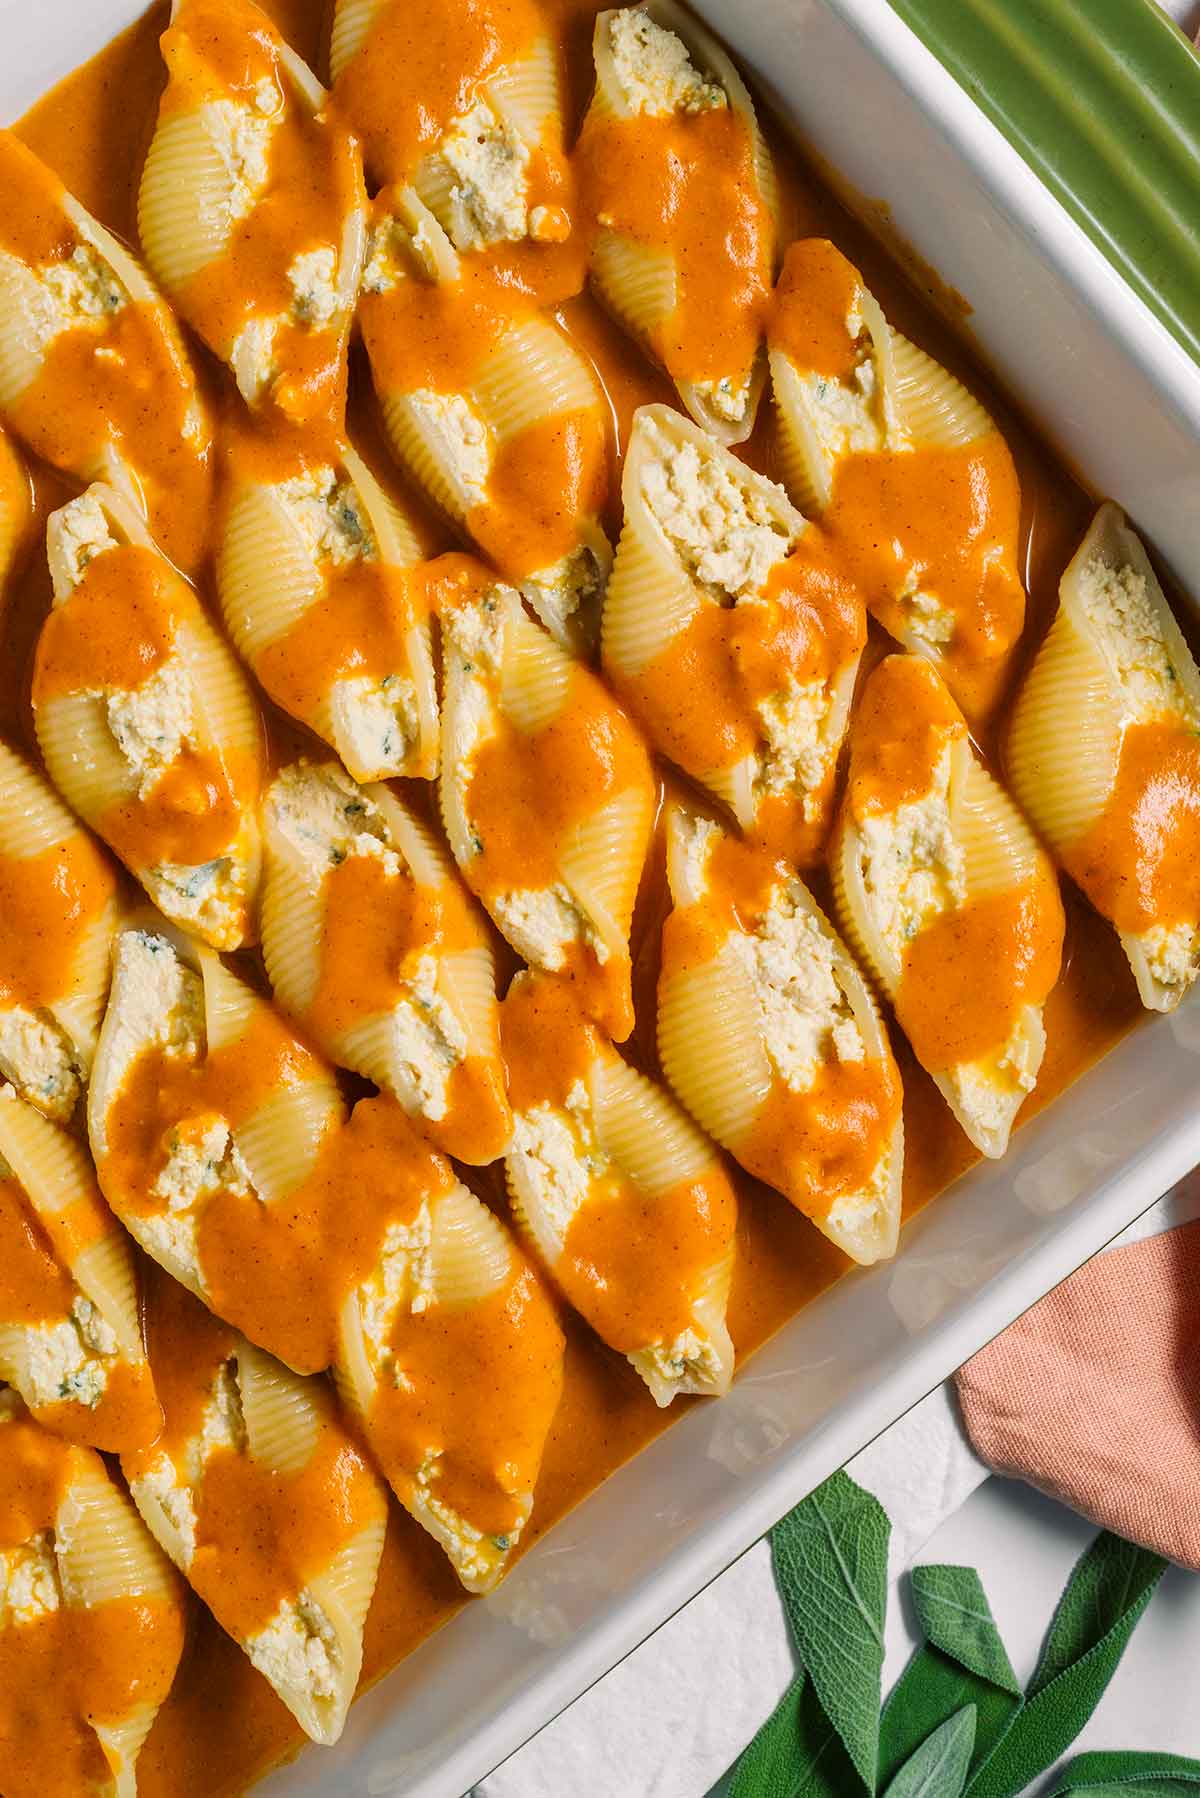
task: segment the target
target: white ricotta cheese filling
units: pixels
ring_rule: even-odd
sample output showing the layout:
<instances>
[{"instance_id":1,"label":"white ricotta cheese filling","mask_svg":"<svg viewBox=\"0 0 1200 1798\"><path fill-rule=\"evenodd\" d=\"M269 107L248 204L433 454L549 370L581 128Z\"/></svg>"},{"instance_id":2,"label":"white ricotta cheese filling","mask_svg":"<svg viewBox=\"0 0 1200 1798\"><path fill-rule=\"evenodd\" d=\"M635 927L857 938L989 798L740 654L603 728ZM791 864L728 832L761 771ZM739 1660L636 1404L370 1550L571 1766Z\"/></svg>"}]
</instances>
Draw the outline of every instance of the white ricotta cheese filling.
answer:
<instances>
[{"instance_id":1,"label":"white ricotta cheese filling","mask_svg":"<svg viewBox=\"0 0 1200 1798\"><path fill-rule=\"evenodd\" d=\"M948 743L938 759L929 791L919 800L902 803L891 813L867 816L857 822L863 846L863 880L873 919L893 956L902 964L908 942L940 914L963 903L966 893L964 856L953 834L949 805L951 750Z\"/></svg>"},{"instance_id":2,"label":"white ricotta cheese filling","mask_svg":"<svg viewBox=\"0 0 1200 1798\"><path fill-rule=\"evenodd\" d=\"M21 1545L0 1549L0 1629L30 1624L59 1609L62 1603L61 1582L52 1531L45 1529Z\"/></svg>"},{"instance_id":3,"label":"white ricotta cheese filling","mask_svg":"<svg viewBox=\"0 0 1200 1798\"><path fill-rule=\"evenodd\" d=\"M594 552L588 545L580 545L557 563L521 580L522 592L544 622L560 636L569 622L586 609L599 597L603 584L602 570Z\"/></svg>"},{"instance_id":4,"label":"white ricotta cheese filling","mask_svg":"<svg viewBox=\"0 0 1200 1798\"><path fill-rule=\"evenodd\" d=\"M797 529L789 530L782 521L792 512L781 488L722 456L717 445L703 452L691 438L675 444L655 421L642 421L640 426L653 452L642 465L642 494L649 511L688 573L719 597L736 600L761 591L771 571L794 547L804 523L796 513Z\"/></svg>"},{"instance_id":5,"label":"white ricotta cheese filling","mask_svg":"<svg viewBox=\"0 0 1200 1798\"><path fill-rule=\"evenodd\" d=\"M253 210L269 179L271 139L275 128L273 118L278 116L278 97L273 85L263 83L262 103L252 110L243 103L232 100L207 101L203 109L207 134L225 175L226 189L221 205L221 218L206 223L226 233Z\"/></svg>"},{"instance_id":6,"label":"white ricotta cheese filling","mask_svg":"<svg viewBox=\"0 0 1200 1798\"><path fill-rule=\"evenodd\" d=\"M472 250L503 241L517 241L527 236L530 149L514 129L498 115L486 98L481 97L453 122L437 151L450 176L447 229L452 242L460 250Z\"/></svg>"},{"instance_id":7,"label":"white ricotta cheese filling","mask_svg":"<svg viewBox=\"0 0 1200 1798\"><path fill-rule=\"evenodd\" d=\"M545 1101L514 1117L514 1130L509 1155L512 1177L522 1183L522 1190L535 1192L538 1215L536 1235L540 1244L553 1243L556 1255L561 1253L573 1217L586 1200L593 1179L609 1167L608 1159L600 1152L592 1129L587 1094L578 1082L570 1093L566 1112Z\"/></svg>"},{"instance_id":8,"label":"white ricotta cheese filling","mask_svg":"<svg viewBox=\"0 0 1200 1798\"><path fill-rule=\"evenodd\" d=\"M720 1381L723 1375L722 1359L711 1341L691 1327L669 1343L657 1343L632 1353L628 1358L650 1383L676 1384L691 1377L700 1385L711 1385Z\"/></svg>"},{"instance_id":9,"label":"white ricotta cheese filling","mask_svg":"<svg viewBox=\"0 0 1200 1798\"><path fill-rule=\"evenodd\" d=\"M558 884L548 888L518 890L501 895L491 902L491 910L502 933L522 957L533 966L553 973L564 967L570 946L578 942L592 950L599 965L604 966L609 958L610 948L565 886Z\"/></svg>"},{"instance_id":10,"label":"white ricotta cheese filling","mask_svg":"<svg viewBox=\"0 0 1200 1798\"><path fill-rule=\"evenodd\" d=\"M879 451L887 446L886 423L881 415L879 385L870 340L865 335L860 338L860 346L851 380L845 381L810 372L800 374L801 384L807 399L810 418L825 464L831 469L848 454Z\"/></svg>"},{"instance_id":11,"label":"white ricotta cheese filling","mask_svg":"<svg viewBox=\"0 0 1200 1798\"><path fill-rule=\"evenodd\" d=\"M1077 584L1083 610L1095 640L1121 688L1131 717L1144 722L1167 714L1194 726L1198 722L1173 666L1145 576L1128 565L1114 568L1097 555L1082 567Z\"/></svg>"},{"instance_id":12,"label":"white ricotta cheese filling","mask_svg":"<svg viewBox=\"0 0 1200 1798\"><path fill-rule=\"evenodd\" d=\"M295 321L316 329L327 328L342 308L342 301L337 289L337 255L333 247L327 245L302 252L294 258L287 272L287 280L292 292L292 315Z\"/></svg>"},{"instance_id":13,"label":"white ricotta cheese filling","mask_svg":"<svg viewBox=\"0 0 1200 1798\"><path fill-rule=\"evenodd\" d=\"M49 1117L64 1123L72 1116L83 1088L83 1068L70 1037L47 1011L34 1012L16 1005L0 1010L0 1077Z\"/></svg>"},{"instance_id":14,"label":"white ricotta cheese filling","mask_svg":"<svg viewBox=\"0 0 1200 1798\"><path fill-rule=\"evenodd\" d=\"M435 1122L445 1118L448 1105L448 1087L451 1076L467 1053L467 1033L457 1015L437 990L438 964L433 954L410 958L402 972L402 983L408 995L396 1003L390 1022L397 1094L405 1108Z\"/></svg>"},{"instance_id":15,"label":"white ricotta cheese filling","mask_svg":"<svg viewBox=\"0 0 1200 1798\"><path fill-rule=\"evenodd\" d=\"M821 812L821 792L840 747L838 721L834 713L830 683L824 680L801 682L790 676L785 687L757 707L766 742L756 783L762 793L775 794L797 790L802 794L802 815L810 822Z\"/></svg>"},{"instance_id":16,"label":"white ricotta cheese filling","mask_svg":"<svg viewBox=\"0 0 1200 1798\"><path fill-rule=\"evenodd\" d=\"M1150 971L1154 979L1166 988L1184 993L1193 984L1200 969L1200 924L1186 922L1172 926L1154 926L1139 935L1138 940L1145 949Z\"/></svg>"},{"instance_id":17,"label":"white ricotta cheese filling","mask_svg":"<svg viewBox=\"0 0 1200 1798\"><path fill-rule=\"evenodd\" d=\"M246 870L237 866L230 857L221 857L199 865L163 863L144 871L142 878L153 902L176 921L212 935L228 935L245 897Z\"/></svg>"},{"instance_id":18,"label":"white ricotta cheese filling","mask_svg":"<svg viewBox=\"0 0 1200 1798\"><path fill-rule=\"evenodd\" d=\"M954 636L958 624L954 612L943 605L936 595L923 591L920 587L921 573L913 568L906 578L898 598L905 608L907 628L912 635L935 649L944 648Z\"/></svg>"},{"instance_id":19,"label":"white ricotta cheese filling","mask_svg":"<svg viewBox=\"0 0 1200 1798\"><path fill-rule=\"evenodd\" d=\"M421 732L415 684L399 675L389 674L379 678L356 676L336 681L331 689L330 702L333 730L345 760L366 769L401 773Z\"/></svg>"},{"instance_id":20,"label":"white ricotta cheese filling","mask_svg":"<svg viewBox=\"0 0 1200 1798\"><path fill-rule=\"evenodd\" d=\"M613 73L624 105L633 113L664 116L677 111L691 113L725 107L729 99L719 83L702 75L695 67L682 40L635 7L613 12L607 26Z\"/></svg>"},{"instance_id":21,"label":"white ricotta cheese filling","mask_svg":"<svg viewBox=\"0 0 1200 1798\"><path fill-rule=\"evenodd\" d=\"M137 778L139 799L146 799L186 747L197 747L193 681L183 657L175 651L134 690L106 690L102 693L109 730L131 773Z\"/></svg>"},{"instance_id":22,"label":"white ricotta cheese filling","mask_svg":"<svg viewBox=\"0 0 1200 1798\"><path fill-rule=\"evenodd\" d=\"M204 1409L200 1431L188 1440L175 1460L164 1450L144 1473L131 1482L131 1493L139 1506L146 1497L159 1504L177 1538L162 1544L186 1573L196 1552L197 1506L205 1467L216 1450L228 1448L245 1453L247 1439L240 1395L232 1359L217 1368L211 1392Z\"/></svg>"},{"instance_id":23,"label":"white ricotta cheese filling","mask_svg":"<svg viewBox=\"0 0 1200 1798\"><path fill-rule=\"evenodd\" d=\"M38 1408L60 1402L76 1402L93 1409L100 1401L107 1385L112 1362L118 1356L118 1342L114 1332L90 1300L81 1293L74 1299L69 1314L61 1320L26 1329L25 1337L30 1404Z\"/></svg>"},{"instance_id":24,"label":"white ricotta cheese filling","mask_svg":"<svg viewBox=\"0 0 1200 1798\"><path fill-rule=\"evenodd\" d=\"M357 560L378 560L378 547L354 484L347 479L339 480L332 466L325 465L275 485L274 491L302 539L305 550L315 565L328 564L339 568Z\"/></svg>"},{"instance_id":25,"label":"white ricotta cheese filling","mask_svg":"<svg viewBox=\"0 0 1200 1798\"><path fill-rule=\"evenodd\" d=\"M423 430L436 442L462 493L462 503L468 508L486 502L489 475L493 454L492 435L486 422L463 395L443 393L432 389L418 389L406 396L406 404Z\"/></svg>"},{"instance_id":26,"label":"white ricotta cheese filling","mask_svg":"<svg viewBox=\"0 0 1200 1798\"><path fill-rule=\"evenodd\" d=\"M396 1317L403 1308L417 1316L426 1310L433 1299L435 1289L432 1250L432 1219L429 1205L423 1202L416 1216L409 1223L394 1223L388 1226L375 1269L359 1289L359 1305L362 1328L381 1379L403 1389L409 1382L395 1360L389 1339Z\"/></svg>"},{"instance_id":27,"label":"white ricotta cheese filling","mask_svg":"<svg viewBox=\"0 0 1200 1798\"><path fill-rule=\"evenodd\" d=\"M861 1062L865 1055L865 1045L837 971L835 945L800 901L795 890L776 885L756 933L734 932L728 940L730 952L752 985L762 1025L762 1041L775 1073L792 1091L805 1092L812 1087L821 1068L833 1062Z\"/></svg>"},{"instance_id":28,"label":"white ricotta cheese filling","mask_svg":"<svg viewBox=\"0 0 1200 1798\"><path fill-rule=\"evenodd\" d=\"M750 393L755 371L753 365L740 375L729 375L693 383L696 393L719 418L735 424L745 417L750 401Z\"/></svg>"},{"instance_id":29,"label":"white ricotta cheese filling","mask_svg":"<svg viewBox=\"0 0 1200 1798\"><path fill-rule=\"evenodd\" d=\"M59 564L60 578L65 578L68 591L77 587L89 563L103 552L116 547L105 512L94 494L89 489L55 513L54 547Z\"/></svg>"},{"instance_id":30,"label":"white ricotta cheese filling","mask_svg":"<svg viewBox=\"0 0 1200 1798\"><path fill-rule=\"evenodd\" d=\"M332 1699L338 1694L342 1668L342 1655L336 1631L326 1612L308 1590L303 1588L296 1598L284 1600L272 1620L261 1631L246 1639L244 1646L249 1660L275 1688L305 1692L311 1700Z\"/></svg>"},{"instance_id":31,"label":"white ricotta cheese filling","mask_svg":"<svg viewBox=\"0 0 1200 1798\"><path fill-rule=\"evenodd\" d=\"M275 340L282 322L279 315L259 314L250 318L234 339L228 353L228 361L240 393L248 405L256 405L276 378L278 371L275 356Z\"/></svg>"}]
</instances>

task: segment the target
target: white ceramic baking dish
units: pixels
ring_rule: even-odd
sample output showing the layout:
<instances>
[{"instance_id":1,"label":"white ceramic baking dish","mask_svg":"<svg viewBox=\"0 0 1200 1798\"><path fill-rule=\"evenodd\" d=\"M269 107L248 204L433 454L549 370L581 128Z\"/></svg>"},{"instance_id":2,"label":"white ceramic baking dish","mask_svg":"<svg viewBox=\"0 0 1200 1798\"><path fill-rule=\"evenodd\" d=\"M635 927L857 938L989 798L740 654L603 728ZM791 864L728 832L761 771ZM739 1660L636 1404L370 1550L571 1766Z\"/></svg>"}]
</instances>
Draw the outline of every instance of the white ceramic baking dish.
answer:
<instances>
[{"instance_id":1,"label":"white ceramic baking dish","mask_svg":"<svg viewBox=\"0 0 1200 1798\"><path fill-rule=\"evenodd\" d=\"M905 1231L895 1263L848 1277L812 1305L746 1366L726 1400L696 1407L548 1534L490 1599L472 1604L356 1705L337 1749L307 1752L260 1787L265 1794L387 1794L397 1798L457 1798L746 1549L799 1498L1143 1210L1200 1158L1200 996L1174 1016L1149 1020L1017 1137L1005 1161L976 1168ZM854 192L887 205L898 232L970 302L976 345L1092 490L1118 497L1187 590L1200 594L1200 370L1137 299L996 130L882 0L701 0L698 8L734 49L778 110ZM0 117L10 119L141 10L132 0L63 0L35 9L24 0L0 0Z\"/></svg>"}]
</instances>

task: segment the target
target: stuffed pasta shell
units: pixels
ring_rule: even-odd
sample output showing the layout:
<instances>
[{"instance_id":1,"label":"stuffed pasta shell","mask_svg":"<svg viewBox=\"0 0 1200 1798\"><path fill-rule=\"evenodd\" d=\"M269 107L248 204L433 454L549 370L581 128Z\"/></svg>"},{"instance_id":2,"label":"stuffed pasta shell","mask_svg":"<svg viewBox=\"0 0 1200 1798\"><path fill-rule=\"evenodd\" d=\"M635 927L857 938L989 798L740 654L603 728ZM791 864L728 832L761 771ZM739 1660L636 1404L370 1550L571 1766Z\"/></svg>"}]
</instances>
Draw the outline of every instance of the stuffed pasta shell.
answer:
<instances>
[{"instance_id":1,"label":"stuffed pasta shell","mask_svg":"<svg viewBox=\"0 0 1200 1798\"><path fill-rule=\"evenodd\" d=\"M441 808L450 846L462 874L513 948L532 966L571 978L583 1008L619 1041L633 1028L629 929L655 811L656 786L647 752L636 729L594 674L568 654L526 614L516 591L495 583L485 569L456 558L442 581L440 603L444 673Z\"/></svg>"},{"instance_id":2,"label":"stuffed pasta shell","mask_svg":"<svg viewBox=\"0 0 1200 1798\"><path fill-rule=\"evenodd\" d=\"M601 301L671 377L690 416L727 445L745 440L753 429L765 374L762 338L777 252L775 172L748 91L728 55L691 14L669 0L649 0L649 4L600 12L594 31L595 89L576 152L590 239L590 282Z\"/></svg>"},{"instance_id":3,"label":"stuffed pasta shell","mask_svg":"<svg viewBox=\"0 0 1200 1798\"><path fill-rule=\"evenodd\" d=\"M235 949L251 937L259 863L258 795L263 761L262 721L245 677L192 590L156 548L134 508L113 490L97 484L50 516L46 531L54 598L36 647L32 699L38 740L51 780L80 816L114 849L164 915L221 948Z\"/></svg>"},{"instance_id":4,"label":"stuffed pasta shell","mask_svg":"<svg viewBox=\"0 0 1200 1798\"><path fill-rule=\"evenodd\" d=\"M477 0L467 11L455 0L426 0L417 8L402 0L334 0L330 61L336 103L362 140L368 165L379 183L410 184L460 252L482 257L497 270L510 269L543 300L574 288L579 278L568 243L574 227L571 182L563 145L558 53L541 7L532 0Z\"/></svg>"},{"instance_id":5,"label":"stuffed pasta shell","mask_svg":"<svg viewBox=\"0 0 1200 1798\"><path fill-rule=\"evenodd\" d=\"M31 491L29 477L13 444L6 433L0 429L0 599L16 567L30 521L31 511Z\"/></svg>"},{"instance_id":6,"label":"stuffed pasta shell","mask_svg":"<svg viewBox=\"0 0 1200 1798\"><path fill-rule=\"evenodd\" d=\"M667 873L673 908L664 925L658 997L658 1046L663 1069L674 1091L702 1125L753 1175L778 1190L854 1261L867 1264L894 1254L899 1230L903 1155L902 1088L880 1013L855 962L799 877L785 862L726 833L712 821L675 805L668 818Z\"/></svg>"},{"instance_id":7,"label":"stuffed pasta shell","mask_svg":"<svg viewBox=\"0 0 1200 1798\"><path fill-rule=\"evenodd\" d=\"M334 1073L294 1036L271 1004L229 972L212 952L151 924L128 926L117 936L112 986L89 1092L88 1127L101 1188L113 1209L144 1251L220 1315L303 1372L318 1372L329 1360L322 1346L312 1351L313 1321L296 1301L312 1259L324 1251L320 1237L308 1247L308 1186L345 1115ZM275 1272L277 1262L292 1282L292 1303Z\"/></svg>"},{"instance_id":8,"label":"stuffed pasta shell","mask_svg":"<svg viewBox=\"0 0 1200 1798\"><path fill-rule=\"evenodd\" d=\"M7 1798L46 1798L47 1792L94 1795L98 1798L136 1798L136 1758L170 1688L185 1644L185 1595L171 1567L96 1452L55 1439L30 1417L12 1393L0 1393L0 1784Z\"/></svg>"},{"instance_id":9,"label":"stuffed pasta shell","mask_svg":"<svg viewBox=\"0 0 1200 1798\"><path fill-rule=\"evenodd\" d=\"M604 668L656 747L726 804L744 829L802 864L819 856L831 819L835 775L867 624L859 591L846 580L818 528L807 524L780 487L752 470L668 406L641 407L636 415L623 473L624 526L603 609L602 648Z\"/></svg>"},{"instance_id":10,"label":"stuffed pasta shell","mask_svg":"<svg viewBox=\"0 0 1200 1798\"><path fill-rule=\"evenodd\" d=\"M344 410L347 345L365 243L366 197L357 142L327 105L323 88L253 0L174 0L170 25L160 42L168 77L139 185L138 230L147 262L181 315L231 371L244 401L256 410L273 410L292 422L339 421Z\"/></svg>"},{"instance_id":11,"label":"stuffed pasta shell","mask_svg":"<svg viewBox=\"0 0 1200 1798\"><path fill-rule=\"evenodd\" d=\"M608 418L594 371L560 327L528 299L460 259L440 226L413 192L389 189L376 200L358 317L389 441L397 459L433 500L521 590L550 630L577 649L586 646L612 555L598 519L608 483Z\"/></svg>"},{"instance_id":12,"label":"stuffed pasta shell","mask_svg":"<svg viewBox=\"0 0 1200 1798\"><path fill-rule=\"evenodd\" d=\"M333 1394L325 1381L300 1377L206 1313L184 1289L158 1274L154 1281L148 1320L150 1351L164 1403L167 1424L158 1442L121 1460L133 1499L150 1531L225 1631L235 1640L313 1741L328 1745L339 1739L361 1670L363 1629L375 1586L388 1515L384 1488L337 1415Z\"/></svg>"},{"instance_id":13,"label":"stuffed pasta shell","mask_svg":"<svg viewBox=\"0 0 1200 1798\"><path fill-rule=\"evenodd\" d=\"M355 452L344 445L330 461L269 453L259 438L238 440L231 451L216 570L221 609L231 637L270 698L331 746L357 781L401 776L433 777L437 772L438 718L427 601L414 569L422 551L412 528Z\"/></svg>"},{"instance_id":14,"label":"stuffed pasta shell","mask_svg":"<svg viewBox=\"0 0 1200 1798\"><path fill-rule=\"evenodd\" d=\"M1059 612L1017 698L1009 733L1008 766L1014 791L1067 873L1120 935L1144 1005L1159 1012L1174 1009L1200 974L1200 674L1139 539L1112 504L1102 507L1061 581Z\"/></svg>"},{"instance_id":15,"label":"stuffed pasta shell","mask_svg":"<svg viewBox=\"0 0 1200 1798\"><path fill-rule=\"evenodd\" d=\"M361 1422L370 1448L401 1503L444 1550L466 1590L485 1593L499 1580L529 1518L543 1449L562 1391L564 1341L553 1306L534 1268L493 1213L455 1177L452 1168L420 1138L392 1099L382 1096L358 1104L352 1124L368 1123L376 1144L375 1184L390 1221L375 1268L346 1296L335 1375L343 1399Z\"/></svg>"},{"instance_id":16,"label":"stuffed pasta shell","mask_svg":"<svg viewBox=\"0 0 1200 1798\"><path fill-rule=\"evenodd\" d=\"M988 1157L1003 1155L1017 1112L1036 1082L1046 1043L1041 1009L1059 975L1065 921L1054 871L1019 811L973 753L966 725L933 665L923 658L895 656L883 660L867 683L851 737L849 782L831 858L835 896L842 928L893 1003L897 1020L972 1144Z\"/></svg>"},{"instance_id":17,"label":"stuffed pasta shell","mask_svg":"<svg viewBox=\"0 0 1200 1798\"><path fill-rule=\"evenodd\" d=\"M1007 655L1023 629L1024 592L1018 567L1019 489L1008 445L981 404L949 373L889 326L857 269L828 241L813 238L789 247L773 302L767 341L784 476L791 498L810 517L819 518L850 578L858 584L873 614L904 647L932 658L963 703L976 710L991 704Z\"/></svg>"},{"instance_id":18,"label":"stuffed pasta shell","mask_svg":"<svg viewBox=\"0 0 1200 1798\"><path fill-rule=\"evenodd\" d=\"M71 1118L87 1080L108 985L111 942L119 908L115 870L100 847L67 810L53 790L17 752L0 743L0 1041L0 1077L51 1118L64 1122Z\"/></svg>"},{"instance_id":19,"label":"stuffed pasta shell","mask_svg":"<svg viewBox=\"0 0 1200 1798\"><path fill-rule=\"evenodd\" d=\"M736 1199L716 1149L658 1085L628 1065L580 1011L565 984L525 972L516 977L502 1006L502 1037L516 1127L505 1167L514 1215L561 1293L609 1346L626 1355L661 1407L679 1394L722 1394L732 1378L734 1354L725 1319L735 1249Z\"/></svg>"},{"instance_id":20,"label":"stuffed pasta shell","mask_svg":"<svg viewBox=\"0 0 1200 1798\"><path fill-rule=\"evenodd\" d=\"M268 790L264 806L266 862L262 907L263 953L275 996L331 1057L392 1093L435 1143L465 1162L486 1165L505 1151L511 1127L500 1055L492 954L484 929L443 850L426 826L384 785L359 787L335 764L300 763L281 770Z\"/></svg>"},{"instance_id":21,"label":"stuffed pasta shell","mask_svg":"<svg viewBox=\"0 0 1200 1798\"><path fill-rule=\"evenodd\" d=\"M4 1086L0 1086L0 1378L16 1388L35 1417L55 1434L101 1449L116 1451L154 1439L162 1423L142 1340L132 1244L100 1196L87 1150Z\"/></svg>"},{"instance_id":22,"label":"stuffed pasta shell","mask_svg":"<svg viewBox=\"0 0 1200 1798\"><path fill-rule=\"evenodd\" d=\"M211 425L171 313L133 256L70 195L50 169L9 132L0 130L0 184L6 199L0 226L0 418L43 459L80 481L108 480L145 508L153 531L173 560L190 570L203 554L210 486Z\"/></svg>"}]
</instances>

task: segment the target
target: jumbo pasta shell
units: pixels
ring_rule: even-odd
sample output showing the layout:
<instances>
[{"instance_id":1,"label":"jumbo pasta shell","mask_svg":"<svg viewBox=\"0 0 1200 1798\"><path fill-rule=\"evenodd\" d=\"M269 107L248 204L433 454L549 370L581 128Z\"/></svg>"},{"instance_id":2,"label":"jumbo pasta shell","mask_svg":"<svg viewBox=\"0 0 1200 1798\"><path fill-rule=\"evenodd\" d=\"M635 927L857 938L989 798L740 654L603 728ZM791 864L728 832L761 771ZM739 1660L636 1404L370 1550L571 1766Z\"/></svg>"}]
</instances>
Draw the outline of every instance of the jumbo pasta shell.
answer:
<instances>
[{"instance_id":1,"label":"jumbo pasta shell","mask_svg":"<svg viewBox=\"0 0 1200 1798\"><path fill-rule=\"evenodd\" d=\"M729 954L723 951L704 965L664 974L659 982L657 1024L659 1057L668 1082L687 1109L710 1135L736 1154L736 1147L745 1137L770 1090L771 1076L752 988Z\"/></svg>"}]
</instances>

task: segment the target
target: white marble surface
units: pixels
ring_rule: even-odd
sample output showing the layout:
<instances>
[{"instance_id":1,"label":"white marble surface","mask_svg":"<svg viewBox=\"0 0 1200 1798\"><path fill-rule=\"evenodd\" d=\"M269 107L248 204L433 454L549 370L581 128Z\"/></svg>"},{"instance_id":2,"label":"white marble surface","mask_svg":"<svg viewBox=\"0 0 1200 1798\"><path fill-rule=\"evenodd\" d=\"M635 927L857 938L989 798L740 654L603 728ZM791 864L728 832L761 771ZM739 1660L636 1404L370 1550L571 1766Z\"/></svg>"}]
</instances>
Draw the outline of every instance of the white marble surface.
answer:
<instances>
[{"instance_id":1,"label":"white marble surface","mask_svg":"<svg viewBox=\"0 0 1200 1798\"><path fill-rule=\"evenodd\" d=\"M762 1541L476 1789L476 1798L701 1798L771 1710L792 1676L793 1661L766 1543ZM1045 1628L1071 1566L1094 1534L1094 1527L1019 1483L988 1477L964 1440L948 1390L939 1389L850 1464L851 1473L880 1497L893 1521L891 1593L885 1638L884 1691L896 1680L918 1639L901 1576L913 1559L969 1564L978 1568L1018 1677L1032 1674ZM1153 1749L1200 1757L1200 1710L1195 1672L1200 1663L1200 1578L1170 1568L1099 1708L1073 1749ZM1185 1194L1169 1195L1120 1240L1150 1234L1200 1213L1200 1182L1193 1177ZM1192 36L1200 29L1200 0L1164 0L1165 8ZM1050 1788L1049 1776L1030 1788L1030 1798Z\"/></svg>"}]
</instances>

